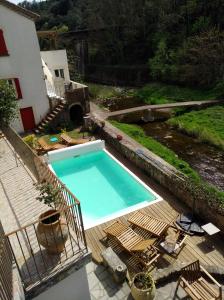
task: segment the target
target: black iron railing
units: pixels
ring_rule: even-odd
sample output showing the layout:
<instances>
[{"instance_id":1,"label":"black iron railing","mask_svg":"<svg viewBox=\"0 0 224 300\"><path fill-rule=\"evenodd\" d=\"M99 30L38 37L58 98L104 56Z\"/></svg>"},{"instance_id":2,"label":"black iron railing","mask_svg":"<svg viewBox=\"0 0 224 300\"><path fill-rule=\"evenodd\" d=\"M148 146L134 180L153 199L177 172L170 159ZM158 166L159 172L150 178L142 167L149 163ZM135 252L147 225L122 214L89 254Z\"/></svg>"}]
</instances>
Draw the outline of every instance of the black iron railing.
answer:
<instances>
[{"instance_id":1,"label":"black iron railing","mask_svg":"<svg viewBox=\"0 0 224 300\"><path fill-rule=\"evenodd\" d=\"M79 221L80 213L78 204L72 204L56 211L46 217L38 220L8 234L7 234L20 275L23 284L26 291L39 284L48 278L53 276L69 265L72 264L78 260L88 251L82 233L82 227ZM59 222L56 231L52 224L48 224L48 233L42 232L41 239L38 233L38 224L50 217L56 216L59 212L63 221ZM48 248L54 249L54 252L59 252L61 253L51 254L41 245L46 244ZM60 241L66 241L63 250L59 250L61 249Z\"/></svg>"},{"instance_id":2,"label":"black iron railing","mask_svg":"<svg viewBox=\"0 0 224 300\"><path fill-rule=\"evenodd\" d=\"M13 297L12 272L13 258L12 254L8 241L7 237L5 235L1 222L0 223L0 299L3 300L11 300Z\"/></svg>"}]
</instances>

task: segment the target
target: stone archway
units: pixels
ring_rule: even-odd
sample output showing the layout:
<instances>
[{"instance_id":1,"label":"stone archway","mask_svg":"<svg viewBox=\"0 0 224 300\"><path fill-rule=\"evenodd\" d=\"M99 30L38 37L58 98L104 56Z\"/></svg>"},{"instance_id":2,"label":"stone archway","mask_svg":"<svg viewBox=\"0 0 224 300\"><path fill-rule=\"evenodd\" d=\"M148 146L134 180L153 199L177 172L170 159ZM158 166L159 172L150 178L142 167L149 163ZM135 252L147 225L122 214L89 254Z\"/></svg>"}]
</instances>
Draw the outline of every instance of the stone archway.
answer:
<instances>
[{"instance_id":1,"label":"stone archway","mask_svg":"<svg viewBox=\"0 0 224 300\"><path fill-rule=\"evenodd\" d=\"M70 115L70 120L76 125L81 125L83 122L83 110L82 106L78 104L75 104L71 106L69 111Z\"/></svg>"}]
</instances>

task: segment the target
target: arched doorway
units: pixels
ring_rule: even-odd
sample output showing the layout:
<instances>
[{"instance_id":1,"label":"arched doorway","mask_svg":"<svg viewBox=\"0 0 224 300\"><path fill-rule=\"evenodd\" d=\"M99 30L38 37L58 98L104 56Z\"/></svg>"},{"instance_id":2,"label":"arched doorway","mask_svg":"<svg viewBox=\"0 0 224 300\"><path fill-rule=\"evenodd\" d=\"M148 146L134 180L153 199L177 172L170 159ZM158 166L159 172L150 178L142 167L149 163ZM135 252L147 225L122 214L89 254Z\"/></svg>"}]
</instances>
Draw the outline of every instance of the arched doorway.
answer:
<instances>
[{"instance_id":1,"label":"arched doorway","mask_svg":"<svg viewBox=\"0 0 224 300\"><path fill-rule=\"evenodd\" d=\"M70 120L76 125L81 125L83 121L83 110L81 106L77 104L72 106L71 105L70 112Z\"/></svg>"}]
</instances>

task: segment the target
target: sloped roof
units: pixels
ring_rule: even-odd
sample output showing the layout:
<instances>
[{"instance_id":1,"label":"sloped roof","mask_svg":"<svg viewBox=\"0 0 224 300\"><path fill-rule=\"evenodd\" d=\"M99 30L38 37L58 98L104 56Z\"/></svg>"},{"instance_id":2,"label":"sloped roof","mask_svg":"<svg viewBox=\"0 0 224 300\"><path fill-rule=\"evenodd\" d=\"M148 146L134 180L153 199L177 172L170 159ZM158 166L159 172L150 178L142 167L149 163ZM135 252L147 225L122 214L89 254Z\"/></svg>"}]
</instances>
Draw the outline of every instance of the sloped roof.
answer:
<instances>
[{"instance_id":1,"label":"sloped roof","mask_svg":"<svg viewBox=\"0 0 224 300\"><path fill-rule=\"evenodd\" d=\"M9 9L10 9L21 15L34 21L38 19L39 17L39 15L35 13L34 13L31 11L21 7L17 5L6 0L0 0L0 5L2 5L8 8Z\"/></svg>"}]
</instances>

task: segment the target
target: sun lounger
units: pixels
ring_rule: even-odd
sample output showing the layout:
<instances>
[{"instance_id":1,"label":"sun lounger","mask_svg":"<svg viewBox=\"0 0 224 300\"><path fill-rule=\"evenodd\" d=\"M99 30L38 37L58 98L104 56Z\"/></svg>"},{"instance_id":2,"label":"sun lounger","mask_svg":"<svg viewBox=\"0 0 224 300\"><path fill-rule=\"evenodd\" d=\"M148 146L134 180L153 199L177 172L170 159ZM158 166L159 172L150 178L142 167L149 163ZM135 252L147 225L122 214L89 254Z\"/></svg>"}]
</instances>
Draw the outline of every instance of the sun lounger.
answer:
<instances>
[{"instance_id":1,"label":"sun lounger","mask_svg":"<svg viewBox=\"0 0 224 300\"><path fill-rule=\"evenodd\" d=\"M76 145L85 143L91 141L88 139L84 139L80 138L76 139L72 138L66 134L64 133L62 134L60 135L62 136L60 136L64 143L70 145Z\"/></svg>"},{"instance_id":2,"label":"sun lounger","mask_svg":"<svg viewBox=\"0 0 224 300\"><path fill-rule=\"evenodd\" d=\"M119 221L116 221L104 229L104 231L109 239L111 239L117 243L121 248L126 251L133 255L139 260L147 267L151 265L155 260L157 260L160 255L154 245L156 239L154 238L146 240L144 239L128 226L124 224Z\"/></svg>"},{"instance_id":3,"label":"sun lounger","mask_svg":"<svg viewBox=\"0 0 224 300\"><path fill-rule=\"evenodd\" d=\"M128 222L135 226L137 226L147 231L153 235L157 237L160 237L165 234L168 228L169 228L171 224L155 218L151 216L140 211L136 211L130 218L129 216Z\"/></svg>"},{"instance_id":4,"label":"sun lounger","mask_svg":"<svg viewBox=\"0 0 224 300\"><path fill-rule=\"evenodd\" d=\"M42 138L38 139L38 142L41 147L42 148L38 149L37 148L38 152L46 152L59 149L65 148L66 146L59 143L49 144L43 139L45 138Z\"/></svg>"}]
</instances>

